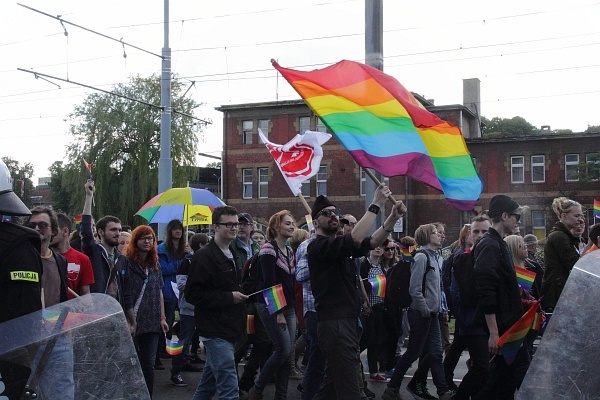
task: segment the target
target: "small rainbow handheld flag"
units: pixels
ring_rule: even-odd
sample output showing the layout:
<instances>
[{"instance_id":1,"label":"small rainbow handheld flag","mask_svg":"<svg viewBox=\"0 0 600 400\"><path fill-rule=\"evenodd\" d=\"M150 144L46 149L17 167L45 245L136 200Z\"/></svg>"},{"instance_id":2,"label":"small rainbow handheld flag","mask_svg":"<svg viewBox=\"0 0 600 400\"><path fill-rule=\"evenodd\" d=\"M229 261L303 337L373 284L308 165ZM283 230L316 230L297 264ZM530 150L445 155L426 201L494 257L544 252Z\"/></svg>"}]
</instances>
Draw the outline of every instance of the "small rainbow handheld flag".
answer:
<instances>
[{"instance_id":1,"label":"small rainbow handheld flag","mask_svg":"<svg viewBox=\"0 0 600 400\"><path fill-rule=\"evenodd\" d=\"M414 257L413 256L410 248L405 248L401 246L401 252L402 258L406 261L414 261Z\"/></svg>"},{"instance_id":2,"label":"small rainbow handheld flag","mask_svg":"<svg viewBox=\"0 0 600 400\"><path fill-rule=\"evenodd\" d=\"M255 319L255 315L247 315L247 319L246 332L248 334L255 334L255 328L254 323Z\"/></svg>"},{"instance_id":3,"label":"small rainbow handheld flag","mask_svg":"<svg viewBox=\"0 0 600 400\"><path fill-rule=\"evenodd\" d=\"M266 289L263 292L263 296L268 312L272 314L286 306L287 304L283 291L282 285L279 284Z\"/></svg>"},{"instance_id":4,"label":"small rainbow handheld flag","mask_svg":"<svg viewBox=\"0 0 600 400\"><path fill-rule=\"evenodd\" d=\"M75 222L75 227L78 232L81 228L82 215L80 214L78 215L76 215L73 217Z\"/></svg>"},{"instance_id":5,"label":"small rainbow handheld flag","mask_svg":"<svg viewBox=\"0 0 600 400\"><path fill-rule=\"evenodd\" d=\"M594 203L593 207L594 213L594 218L600 218L600 200L598 200L594 199Z\"/></svg>"},{"instance_id":6,"label":"small rainbow handheld flag","mask_svg":"<svg viewBox=\"0 0 600 400\"><path fill-rule=\"evenodd\" d=\"M368 278L368 282L371 284L372 294L376 296L383 297L381 298L385 297L386 287L386 276L382 274L380 275L376 275L378 276Z\"/></svg>"},{"instance_id":7,"label":"small rainbow handheld flag","mask_svg":"<svg viewBox=\"0 0 600 400\"><path fill-rule=\"evenodd\" d=\"M173 356L181 354L183 352L184 340L180 340L174 341L167 338L166 339L166 351L168 354Z\"/></svg>"},{"instance_id":8,"label":"small rainbow handheld flag","mask_svg":"<svg viewBox=\"0 0 600 400\"><path fill-rule=\"evenodd\" d=\"M520 287L527 291L531 290L537 273L518 266L515 266L516 275L517 277L517 281Z\"/></svg>"},{"instance_id":9,"label":"small rainbow handheld flag","mask_svg":"<svg viewBox=\"0 0 600 400\"><path fill-rule=\"evenodd\" d=\"M88 171L89 175L89 179L92 180L93 180L93 176L91 171L92 169L92 165L88 163L84 158L83 160L84 164L86 168Z\"/></svg>"},{"instance_id":10,"label":"small rainbow handheld flag","mask_svg":"<svg viewBox=\"0 0 600 400\"><path fill-rule=\"evenodd\" d=\"M534 320L539 308L539 302L536 301L522 317L498 339L497 343L502 354L505 360L506 364L510 365L515 359L519 349L521 346L527 334L532 327Z\"/></svg>"}]
</instances>

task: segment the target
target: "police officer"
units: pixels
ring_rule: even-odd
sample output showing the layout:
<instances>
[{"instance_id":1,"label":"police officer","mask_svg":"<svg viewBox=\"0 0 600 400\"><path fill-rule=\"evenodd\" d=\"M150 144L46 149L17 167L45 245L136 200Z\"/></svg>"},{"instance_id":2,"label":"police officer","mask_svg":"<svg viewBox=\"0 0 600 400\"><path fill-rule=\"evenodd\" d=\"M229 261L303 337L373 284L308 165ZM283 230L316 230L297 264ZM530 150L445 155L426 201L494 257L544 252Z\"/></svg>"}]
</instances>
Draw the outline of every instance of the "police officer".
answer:
<instances>
[{"instance_id":1,"label":"police officer","mask_svg":"<svg viewBox=\"0 0 600 400\"><path fill-rule=\"evenodd\" d=\"M9 222L0 222L0 323L34 312L42 308L41 293L41 287L42 265L40 255L41 239L39 233L32 229ZM0 216L16 216L31 215L30 211L12 190L12 181L10 173L5 163L0 160Z\"/></svg>"}]
</instances>

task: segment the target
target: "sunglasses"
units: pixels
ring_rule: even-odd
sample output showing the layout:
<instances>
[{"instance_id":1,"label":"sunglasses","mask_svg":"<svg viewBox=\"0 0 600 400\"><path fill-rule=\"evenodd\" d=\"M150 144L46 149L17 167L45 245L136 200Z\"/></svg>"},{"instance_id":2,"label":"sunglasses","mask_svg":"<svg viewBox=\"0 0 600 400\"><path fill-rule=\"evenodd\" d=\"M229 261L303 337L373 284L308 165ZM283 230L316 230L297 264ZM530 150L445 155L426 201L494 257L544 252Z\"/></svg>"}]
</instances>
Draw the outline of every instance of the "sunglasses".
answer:
<instances>
[{"instance_id":1,"label":"sunglasses","mask_svg":"<svg viewBox=\"0 0 600 400\"><path fill-rule=\"evenodd\" d=\"M319 215L321 215L325 217L330 217L333 215L341 216L340 215L340 210L336 208L337 209L324 209L319 212Z\"/></svg>"},{"instance_id":2,"label":"sunglasses","mask_svg":"<svg viewBox=\"0 0 600 400\"><path fill-rule=\"evenodd\" d=\"M384 251L394 251L395 248L393 247L388 247L384 248Z\"/></svg>"},{"instance_id":3,"label":"sunglasses","mask_svg":"<svg viewBox=\"0 0 600 400\"><path fill-rule=\"evenodd\" d=\"M38 228L43 230L48 228L49 226L49 224L45 222L29 222L26 226L32 229L36 229L37 226Z\"/></svg>"},{"instance_id":4,"label":"sunglasses","mask_svg":"<svg viewBox=\"0 0 600 400\"><path fill-rule=\"evenodd\" d=\"M521 217L521 214L511 213L507 213L510 215L515 216L516 222L519 222Z\"/></svg>"}]
</instances>

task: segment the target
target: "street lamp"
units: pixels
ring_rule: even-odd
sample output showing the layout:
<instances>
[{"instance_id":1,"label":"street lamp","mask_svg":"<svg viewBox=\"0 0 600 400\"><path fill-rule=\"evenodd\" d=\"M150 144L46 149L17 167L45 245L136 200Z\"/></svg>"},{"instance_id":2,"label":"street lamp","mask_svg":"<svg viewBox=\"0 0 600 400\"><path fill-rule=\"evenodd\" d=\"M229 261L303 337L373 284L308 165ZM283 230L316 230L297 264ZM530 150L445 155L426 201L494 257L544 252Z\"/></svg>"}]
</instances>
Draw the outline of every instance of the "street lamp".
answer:
<instances>
[{"instance_id":1,"label":"street lamp","mask_svg":"<svg viewBox=\"0 0 600 400\"><path fill-rule=\"evenodd\" d=\"M221 176L217 176L216 174L211 174L215 177L217 177L218 182L219 194L219 198L223 197L222 196L221 178Z\"/></svg>"}]
</instances>

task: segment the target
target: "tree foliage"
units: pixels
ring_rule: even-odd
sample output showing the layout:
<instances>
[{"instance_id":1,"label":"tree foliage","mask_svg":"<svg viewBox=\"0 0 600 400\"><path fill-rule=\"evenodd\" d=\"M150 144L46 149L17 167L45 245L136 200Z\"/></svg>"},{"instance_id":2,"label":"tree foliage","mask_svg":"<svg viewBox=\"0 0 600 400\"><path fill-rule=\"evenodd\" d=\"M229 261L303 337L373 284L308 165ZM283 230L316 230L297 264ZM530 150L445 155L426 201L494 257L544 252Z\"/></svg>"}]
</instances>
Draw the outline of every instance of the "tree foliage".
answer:
<instances>
[{"instance_id":1,"label":"tree foliage","mask_svg":"<svg viewBox=\"0 0 600 400\"><path fill-rule=\"evenodd\" d=\"M511 118L504 118L496 117L489 119L482 117L482 121L485 125L483 136L488 138L495 137L515 137L533 135L539 134L539 129L525 120L524 118L518 116Z\"/></svg>"},{"instance_id":2,"label":"tree foliage","mask_svg":"<svg viewBox=\"0 0 600 400\"><path fill-rule=\"evenodd\" d=\"M75 106L73 112L69 117L72 140L67 149L68 162L63 166L54 162L52 170L53 191L65 205L65 211L75 214L80 213L84 202L84 183L89 177L83 159L92 165L92 174L96 185L95 206L92 211L96 218L106 215L116 215L126 224L134 225L132 216L144 203L158 193L158 167L160 156L160 110L126 99L103 93L95 93L87 96L81 104ZM171 141L171 156L173 164L173 187L184 186L190 174L190 167L194 166L197 143L201 128L194 119L172 112ZM160 104L160 76L154 75L148 78L132 77L127 84L118 84L110 91L156 105ZM173 79L172 84L172 109L190 115L200 105L192 99L181 97L184 88L182 84Z\"/></svg>"},{"instance_id":3,"label":"tree foliage","mask_svg":"<svg viewBox=\"0 0 600 400\"><path fill-rule=\"evenodd\" d=\"M218 162L211 162L206 164L206 168L212 168L221 169L221 161L216 161Z\"/></svg>"},{"instance_id":4,"label":"tree foliage","mask_svg":"<svg viewBox=\"0 0 600 400\"><path fill-rule=\"evenodd\" d=\"M587 129L583 132L588 133L596 133L600 132L600 125L588 125Z\"/></svg>"},{"instance_id":5,"label":"tree foliage","mask_svg":"<svg viewBox=\"0 0 600 400\"><path fill-rule=\"evenodd\" d=\"M31 179L34 173L34 169L31 163L27 162L22 165L18 161L13 159L10 157L2 157L2 160L6 165L11 174L13 191L23 202L27 207L31 208L32 204L30 195L34 187L33 183Z\"/></svg>"}]
</instances>

